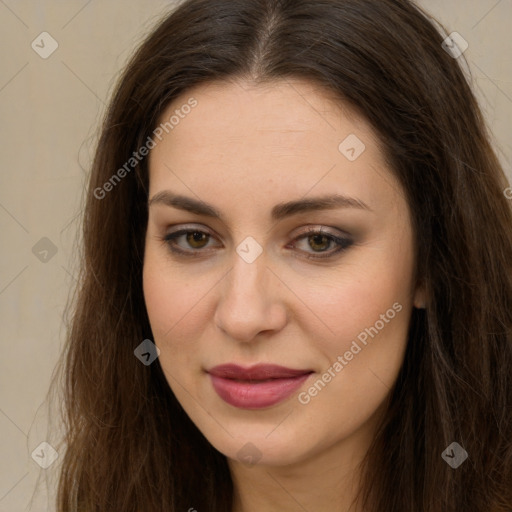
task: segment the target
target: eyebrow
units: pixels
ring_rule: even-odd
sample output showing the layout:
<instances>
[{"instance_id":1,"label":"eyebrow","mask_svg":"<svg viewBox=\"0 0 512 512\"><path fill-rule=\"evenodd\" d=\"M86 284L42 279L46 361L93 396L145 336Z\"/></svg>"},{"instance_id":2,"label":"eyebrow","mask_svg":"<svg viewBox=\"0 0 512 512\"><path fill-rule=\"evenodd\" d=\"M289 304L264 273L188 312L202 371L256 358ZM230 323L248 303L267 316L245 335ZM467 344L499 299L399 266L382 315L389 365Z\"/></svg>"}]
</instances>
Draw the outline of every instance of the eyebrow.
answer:
<instances>
[{"instance_id":1,"label":"eyebrow","mask_svg":"<svg viewBox=\"0 0 512 512\"><path fill-rule=\"evenodd\" d=\"M314 211L325 210L329 210L339 208L353 208L372 211L370 207L362 201L358 199L339 194L334 194L310 198L291 201L277 204L271 209L271 220L277 221L293 215ZM202 215L226 221L220 211L213 206L205 202L181 195L175 194L168 190L164 190L155 194L148 202L148 208L155 204L159 204L187 211L198 215Z\"/></svg>"}]
</instances>

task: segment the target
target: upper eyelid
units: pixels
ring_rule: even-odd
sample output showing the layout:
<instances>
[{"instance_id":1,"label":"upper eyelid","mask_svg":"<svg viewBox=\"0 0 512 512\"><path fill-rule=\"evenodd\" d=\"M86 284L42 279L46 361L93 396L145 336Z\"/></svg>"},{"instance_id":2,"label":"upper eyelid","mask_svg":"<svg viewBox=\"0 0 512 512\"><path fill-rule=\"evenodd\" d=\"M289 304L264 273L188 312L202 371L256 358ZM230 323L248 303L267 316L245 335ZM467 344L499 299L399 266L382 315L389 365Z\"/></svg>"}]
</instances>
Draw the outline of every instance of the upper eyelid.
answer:
<instances>
[{"instance_id":1,"label":"upper eyelid","mask_svg":"<svg viewBox=\"0 0 512 512\"><path fill-rule=\"evenodd\" d=\"M325 235L336 237L352 237L352 235L346 231L341 229L318 224L310 224L305 227L304 231L292 236L295 238L307 234L309 232L327 234ZM177 224L172 231L166 232L165 236L166 236L180 232L196 231L203 232L217 239L217 236L208 228L199 224ZM333 233L328 230L336 230L336 233Z\"/></svg>"}]
</instances>

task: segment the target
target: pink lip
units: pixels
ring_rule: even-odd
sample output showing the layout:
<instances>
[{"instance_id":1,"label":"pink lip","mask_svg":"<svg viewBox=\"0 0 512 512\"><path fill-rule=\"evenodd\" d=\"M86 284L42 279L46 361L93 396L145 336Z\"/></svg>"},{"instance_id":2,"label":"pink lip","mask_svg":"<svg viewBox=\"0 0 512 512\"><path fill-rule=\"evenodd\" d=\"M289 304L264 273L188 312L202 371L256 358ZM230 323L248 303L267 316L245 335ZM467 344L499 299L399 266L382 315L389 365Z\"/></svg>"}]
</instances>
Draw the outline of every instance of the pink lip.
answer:
<instances>
[{"instance_id":1,"label":"pink lip","mask_svg":"<svg viewBox=\"0 0 512 512\"><path fill-rule=\"evenodd\" d=\"M313 371L309 370L296 370L275 365L260 364L249 368L244 368L234 364L225 364L213 368L208 371L213 386L218 395L227 403L239 408L250 409L257 409L271 406L284 400L300 387Z\"/></svg>"}]
</instances>

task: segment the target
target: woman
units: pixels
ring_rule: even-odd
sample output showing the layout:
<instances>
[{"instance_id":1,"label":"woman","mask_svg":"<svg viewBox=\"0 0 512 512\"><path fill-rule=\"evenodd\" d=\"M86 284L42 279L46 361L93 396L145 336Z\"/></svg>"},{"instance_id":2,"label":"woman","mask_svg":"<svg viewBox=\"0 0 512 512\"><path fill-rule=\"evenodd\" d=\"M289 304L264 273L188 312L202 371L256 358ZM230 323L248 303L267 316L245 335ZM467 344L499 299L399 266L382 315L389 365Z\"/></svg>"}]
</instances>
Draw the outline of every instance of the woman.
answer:
<instances>
[{"instance_id":1,"label":"woman","mask_svg":"<svg viewBox=\"0 0 512 512\"><path fill-rule=\"evenodd\" d=\"M274 511L512 511L512 279L512 215L505 176L490 145L479 108L455 57L425 14L406 0L187 0L159 24L130 60L110 104L94 161L85 213L83 269L65 359L66 450L60 475L58 506L60 511Z\"/></svg>"}]
</instances>

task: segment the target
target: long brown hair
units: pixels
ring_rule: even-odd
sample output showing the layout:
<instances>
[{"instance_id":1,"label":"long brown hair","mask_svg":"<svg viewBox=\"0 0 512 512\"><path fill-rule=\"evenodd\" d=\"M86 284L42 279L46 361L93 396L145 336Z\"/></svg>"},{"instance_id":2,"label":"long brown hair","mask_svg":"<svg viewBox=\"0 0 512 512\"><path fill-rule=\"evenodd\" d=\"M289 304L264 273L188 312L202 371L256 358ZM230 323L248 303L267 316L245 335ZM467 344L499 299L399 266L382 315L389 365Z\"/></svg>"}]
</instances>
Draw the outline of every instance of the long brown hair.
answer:
<instances>
[{"instance_id":1,"label":"long brown hair","mask_svg":"<svg viewBox=\"0 0 512 512\"><path fill-rule=\"evenodd\" d=\"M310 80L357 109L379 133L382 150L403 187L411 211L415 236L418 278L423 282L429 299L425 310L414 310L404 364L392 390L388 412L367 455L361 497L367 511L430 512L475 511L511 512L512 504L512 209L503 192L508 183L492 148L480 110L459 62L442 47L443 36L429 16L407 0L185 0L160 22L136 52L121 76L106 113L92 168L84 214L82 266L62 366L66 436L58 487L58 512L126 511L199 511L232 512L233 485L225 456L213 448L184 412L168 386L158 361L146 367L134 355L134 349L145 339L152 339L141 285L147 210L148 171L145 157L104 193L96 194L150 137L164 109L175 98L200 83L239 79L261 84L294 77ZM468 452L468 459L455 470L444 461L440 454L455 440Z\"/></svg>"}]
</instances>

